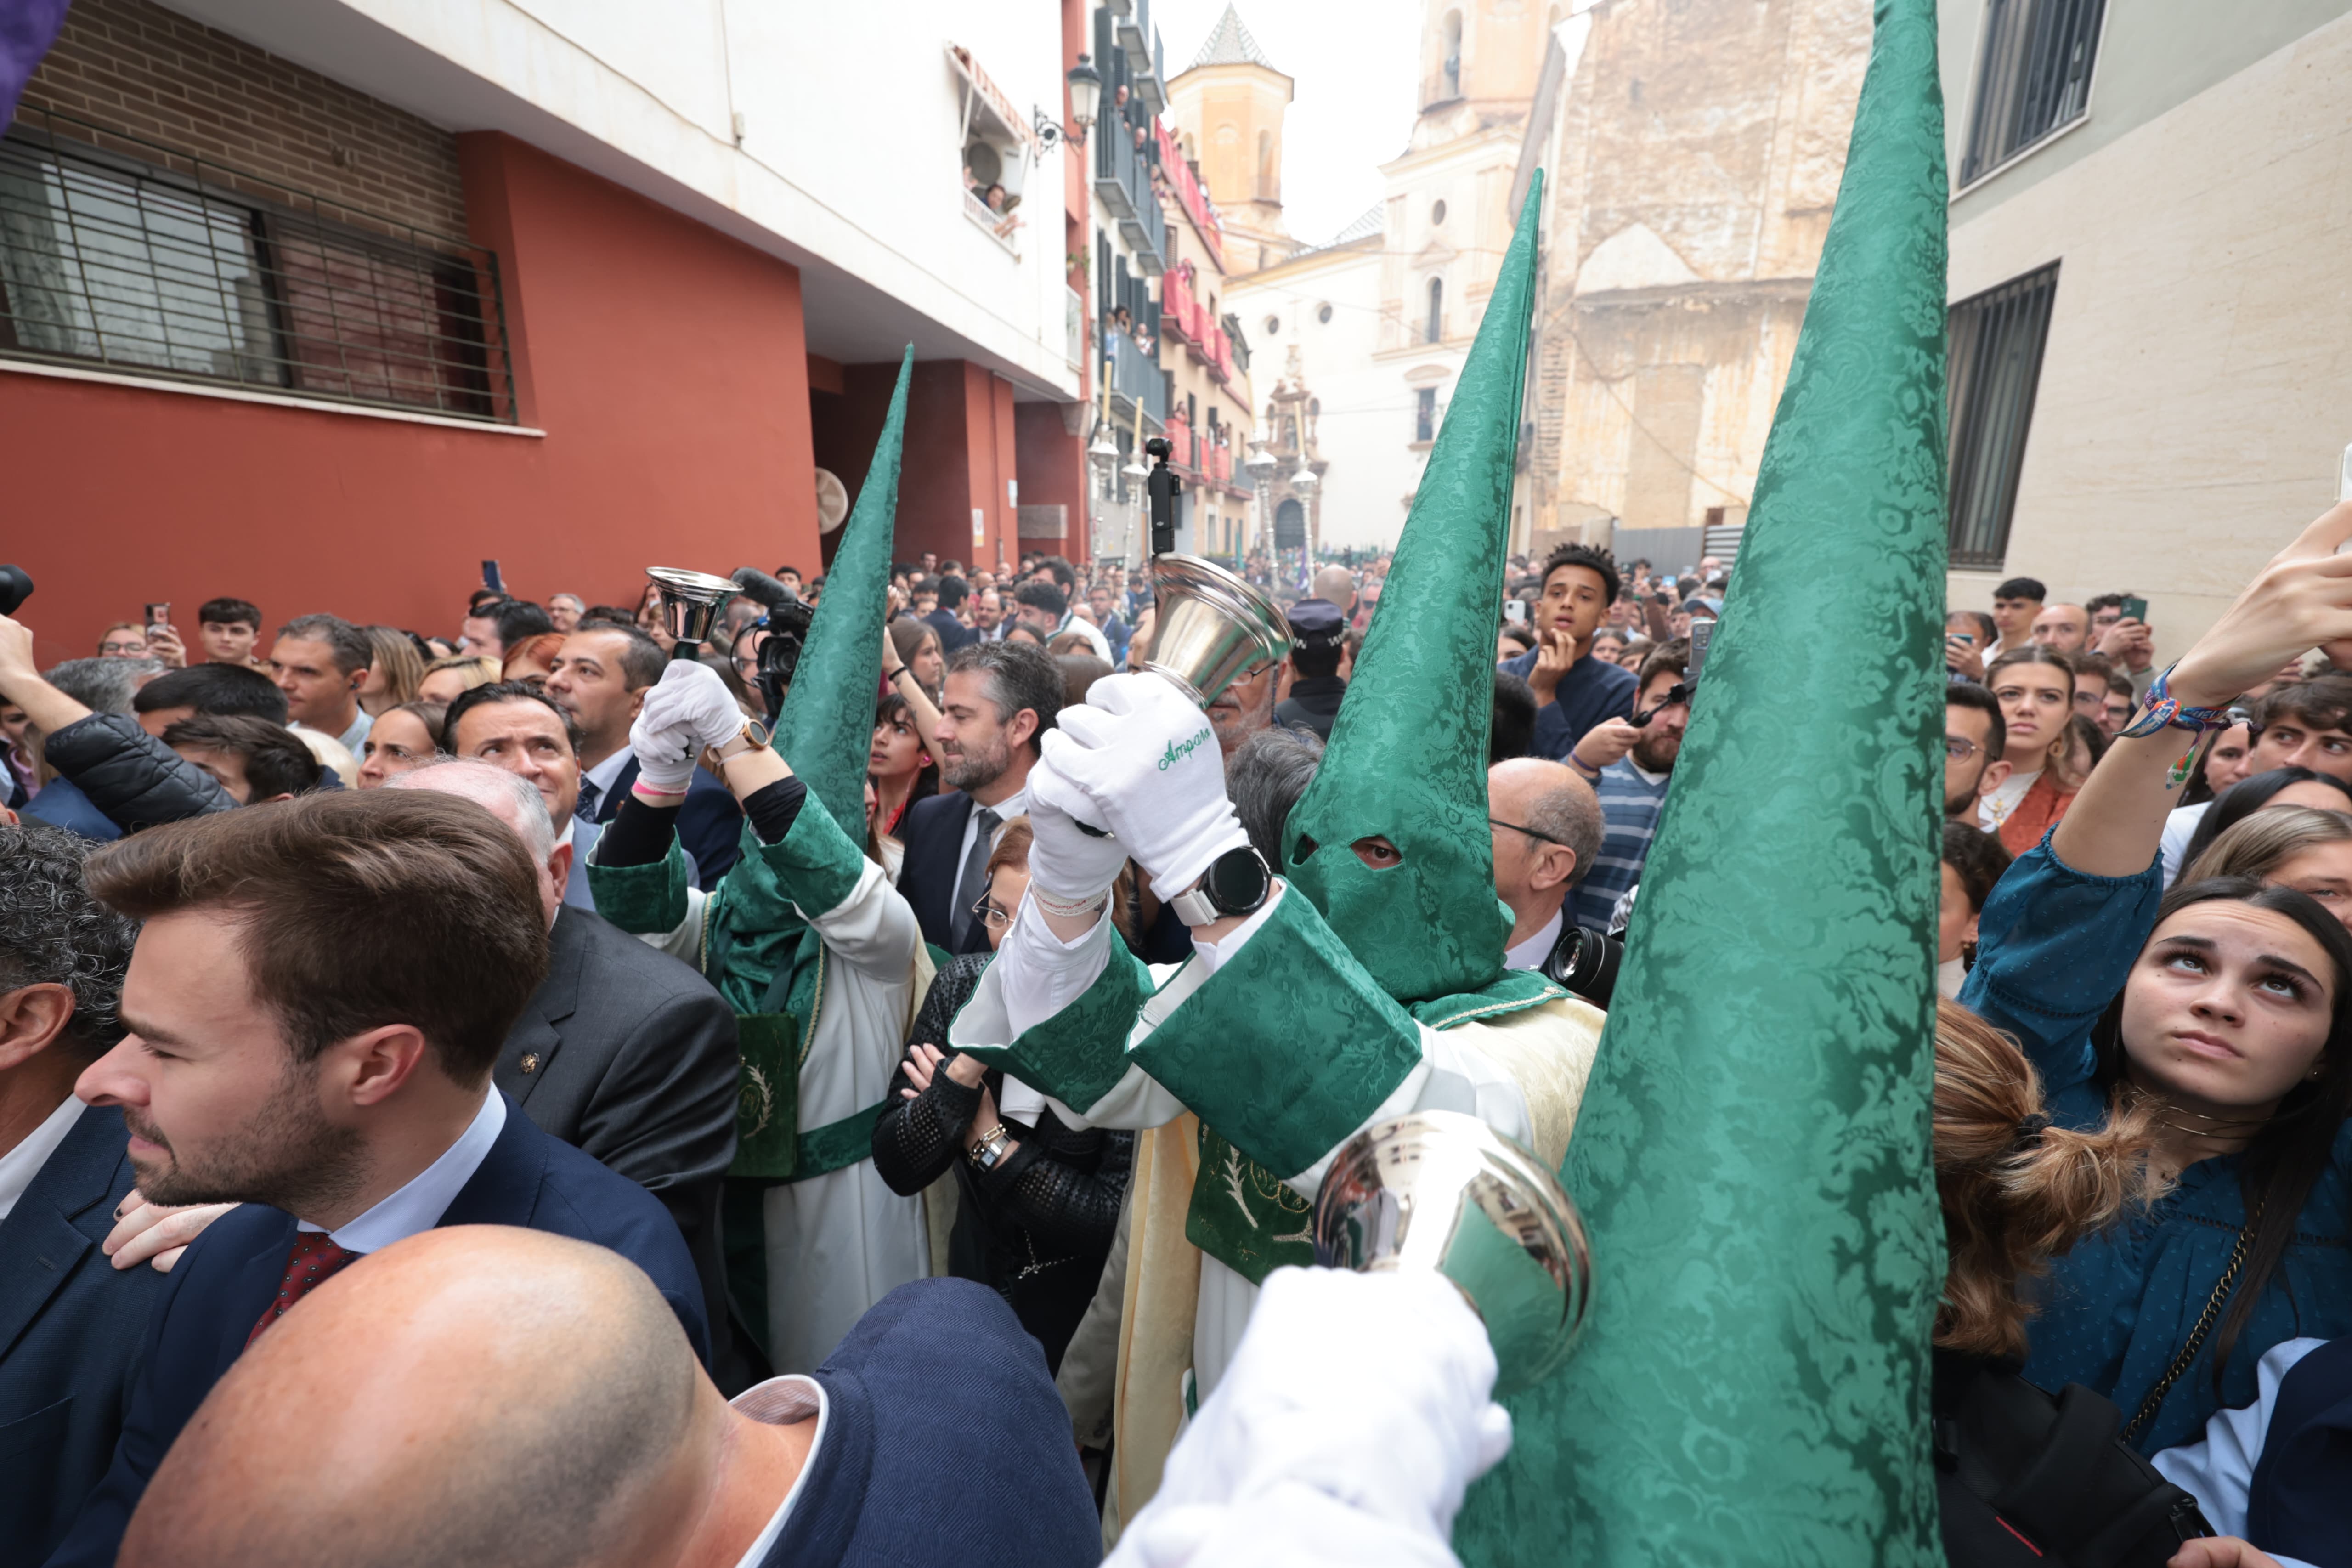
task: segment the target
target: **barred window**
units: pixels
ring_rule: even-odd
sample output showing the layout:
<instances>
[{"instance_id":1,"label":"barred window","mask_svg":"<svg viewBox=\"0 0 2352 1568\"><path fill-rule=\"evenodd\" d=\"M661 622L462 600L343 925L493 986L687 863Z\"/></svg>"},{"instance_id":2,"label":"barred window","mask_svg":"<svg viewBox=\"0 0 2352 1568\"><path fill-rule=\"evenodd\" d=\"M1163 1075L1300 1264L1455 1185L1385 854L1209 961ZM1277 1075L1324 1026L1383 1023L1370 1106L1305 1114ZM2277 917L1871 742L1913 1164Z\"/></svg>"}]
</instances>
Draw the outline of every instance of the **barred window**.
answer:
<instances>
[{"instance_id":1,"label":"barred window","mask_svg":"<svg viewBox=\"0 0 2352 1568\"><path fill-rule=\"evenodd\" d=\"M0 357L94 363L148 374L224 382L303 396L512 422L513 396L494 253L53 113L27 109L0 144Z\"/></svg>"},{"instance_id":2,"label":"barred window","mask_svg":"<svg viewBox=\"0 0 2352 1568\"><path fill-rule=\"evenodd\" d=\"M1967 152L1958 173L1963 186L2085 114L2104 9L2104 0L1990 0Z\"/></svg>"},{"instance_id":3,"label":"barred window","mask_svg":"<svg viewBox=\"0 0 2352 1568\"><path fill-rule=\"evenodd\" d=\"M2059 269L2053 265L1951 306L1948 329L1949 486L1949 549L1953 566L1998 568L2004 560Z\"/></svg>"}]
</instances>

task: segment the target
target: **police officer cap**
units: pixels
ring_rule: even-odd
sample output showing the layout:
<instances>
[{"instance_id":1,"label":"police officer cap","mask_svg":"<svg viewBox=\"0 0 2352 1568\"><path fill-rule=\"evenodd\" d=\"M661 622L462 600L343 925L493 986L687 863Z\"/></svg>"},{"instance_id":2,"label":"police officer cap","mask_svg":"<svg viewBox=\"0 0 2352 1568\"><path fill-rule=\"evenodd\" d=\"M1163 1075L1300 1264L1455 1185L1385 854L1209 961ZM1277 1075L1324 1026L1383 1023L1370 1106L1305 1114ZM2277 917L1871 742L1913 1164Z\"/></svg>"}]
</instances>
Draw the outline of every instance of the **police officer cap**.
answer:
<instances>
[{"instance_id":1,"label":"police officer cap","mask_svg":"<svg viewBox=\"0 0 2352 1568\"><path fill-rule=\"evenodd\" d=\"M1287 619L1295 641L1300 646L1313 647L1337 647L1343 637L1346 622L1340 608L1328 601L1318 598L1297 600L1287 610Z\"/></svg>"}]
</instances>

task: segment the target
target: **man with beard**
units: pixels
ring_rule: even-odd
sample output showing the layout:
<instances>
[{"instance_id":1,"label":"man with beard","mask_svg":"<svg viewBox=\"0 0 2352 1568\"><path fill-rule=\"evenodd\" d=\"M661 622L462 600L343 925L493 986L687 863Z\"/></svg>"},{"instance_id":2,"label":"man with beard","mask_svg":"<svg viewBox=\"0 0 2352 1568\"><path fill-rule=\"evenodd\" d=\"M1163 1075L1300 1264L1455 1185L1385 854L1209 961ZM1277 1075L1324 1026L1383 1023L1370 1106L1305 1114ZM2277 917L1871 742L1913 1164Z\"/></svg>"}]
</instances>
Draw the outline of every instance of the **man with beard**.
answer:
<instances>
[{"instance_id":1,"label":"man with beard","mask_svg":"<svg viewBox=\"0 0 2352 1568\"><path fill-rule=\"evenodd\" d=\"M1643 663L1634 718L1607 720L1585 735L1569 753L1567 761L1595 785L1605 825L1602 845L1592 868L1573 896L1573 918L1580 924L1608 931L1622 897L1637 883L1654 835L1689 717L1688 689L1684 682L1689 653L1687 642L1676 641L1654 651Z\"/></svg>"},{"instance_id":2,"label":"man with beard","mask_svg":"<svg viewBox=\"0 0 2352 1568\"><path fill-rule=\"evenodd\" d=\"M2011 766L2004 760L2005 725L1997 701L1985 687L1972 682L1948 683L1946 698L1945 752L1945 804L1947 819L1976 826L1981 795L1999 786L2008 776Z\"/></svg>"},{"instance_id":3,"label":"man with beard","mask_svg":"<svg viewBox=\"0 0 2352 1568\"><path fill-rule=\"evenodd\" d=\"M925 941L953 954L987 951L986 929L971 912L986 891L985 866L999 826L1028 810L1027 782L1043 732L1052 728L1064 692L1060 672L1048 655L1022 642L974 643L958 650L950 663L936 734L944 760L941 794L908 807L901 825L906 851L898 885L918 917Z\"/></svg>"},{"instance_id":4,"label":"man with beard","mask_svg":"<svg viewBox=\"0 0 2352 1568\"><path fill-rule=\"evenodd\" d=\"M709 1353L701 1289L677 1226L649 1192L541 1131L489 1079L501 1040L546 971L548 948L535 872L519 837L478 805L433 792L326 793L151 829L91 859L85 874L91 895L142 925L123 985L123 1039L81 1074L75 1092L91 1105L121 1108L139 1189L157 1204L240 1203L189 1246L154 1304L112 1464L52 1563L110 1564L132 1510L174 1438L246 1346L351 1259L436 1226L494 1223L550 1230L611 1248L637 1264L661 1290L699 1355Z\"/></svg>"}]
</instances>

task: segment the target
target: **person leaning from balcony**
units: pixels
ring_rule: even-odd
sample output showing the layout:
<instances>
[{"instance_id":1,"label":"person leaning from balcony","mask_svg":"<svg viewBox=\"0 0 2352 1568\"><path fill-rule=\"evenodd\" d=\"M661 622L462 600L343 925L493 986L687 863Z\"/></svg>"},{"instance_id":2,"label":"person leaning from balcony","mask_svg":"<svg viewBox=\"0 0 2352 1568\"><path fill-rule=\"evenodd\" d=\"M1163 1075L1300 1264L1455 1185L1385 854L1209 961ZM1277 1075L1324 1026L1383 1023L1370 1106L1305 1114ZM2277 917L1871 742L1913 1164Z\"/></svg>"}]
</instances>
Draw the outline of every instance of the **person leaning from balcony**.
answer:
<instances>
[{"instance_id":1,"label":"person leaning from balcony","mask_svg":"<svg viewBox=\"0 0 2352 1568\"><path fill-rule=\"evenodd\" d=\"M1618 595L1622 584L1611 552L1581 544L1566 544L1553 551L1543 564L1541 594L1530 606L1530 620L1538 639L1534 650L1501 667L1528 682L1538 705L1534 754L1558 761L1566 761L1586 733L1608 718L1631 719L1637 684L1631 674L1592 655L1592 645L1606 608Z\"/></svg>"},{"instance_id":2,"label":"person leaning from balcony","mask_svg":"<svg viewBox=\"0 0 2352 1568\"><path fill-rule=\"evenodd\" d=\"M959 1198L945 1272L989 1285L1011 1305L1023 1326L1041 1345L1051 1373L1096 1290L1117 1226L1132 1153L1132 1132L1065 1127L1038 1092L941 1045L954 1015L971 997L1027 890L1032 835L1026 816L1008 821L986 863L987 892L973 912L987 932L988 950L959 955L937 973L908 1036L908 1046L871 1140L875 1168L893 1191L910 1197L953 1171ZM1115 919L1128 905L1114 898Z\"/></svg>"}]
</instances>

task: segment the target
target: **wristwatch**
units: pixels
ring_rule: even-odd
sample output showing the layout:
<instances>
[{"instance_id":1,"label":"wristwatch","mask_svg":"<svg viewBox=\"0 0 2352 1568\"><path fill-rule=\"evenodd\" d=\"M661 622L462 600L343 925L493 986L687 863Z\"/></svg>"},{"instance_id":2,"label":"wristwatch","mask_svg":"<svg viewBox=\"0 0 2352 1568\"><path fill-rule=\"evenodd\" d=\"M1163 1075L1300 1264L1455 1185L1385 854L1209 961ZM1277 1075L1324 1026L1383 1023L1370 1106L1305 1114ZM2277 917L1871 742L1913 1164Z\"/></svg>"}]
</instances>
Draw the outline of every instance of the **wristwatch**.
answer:
<instances>
[{"instance_id":1,"label":"wristwatch","mask_svg":"<svg viewBox=\"0 0 2352 1568\"><path fill-rule=\"evenodd\" d=\"M991 1171L1004 1158L1012 1138L1006 1126L1000 1121L992 1130L982 1135L969 1152L971 1163L982 1172Z\"/></svg>"},{"instance_id":2,"label":"wristwatch","mask_svg":"<svg viewBox=\"0 0 2352 1568\"><path fill-rule=\"evenodd\" d=\"M1254 847L1243 846L1227 851L1213 862L1199 882L1169 902L1181 921L1189 927L1202 926L1226 917L1251 915L1264 906L1271 889L1271 870Z\"/></svg>"},{"instance_id":3,"label":"wristwatch","mask_svg":"<svg viewBox=\"0 0 2352 1568\"><path fill-rule=\"evenodd\" d=\"M771 737L768 728L759 721L747 721L737 736L717 749L717 757L721 763L751 751L768 746Z\"/></svg>"}]
</instances>

